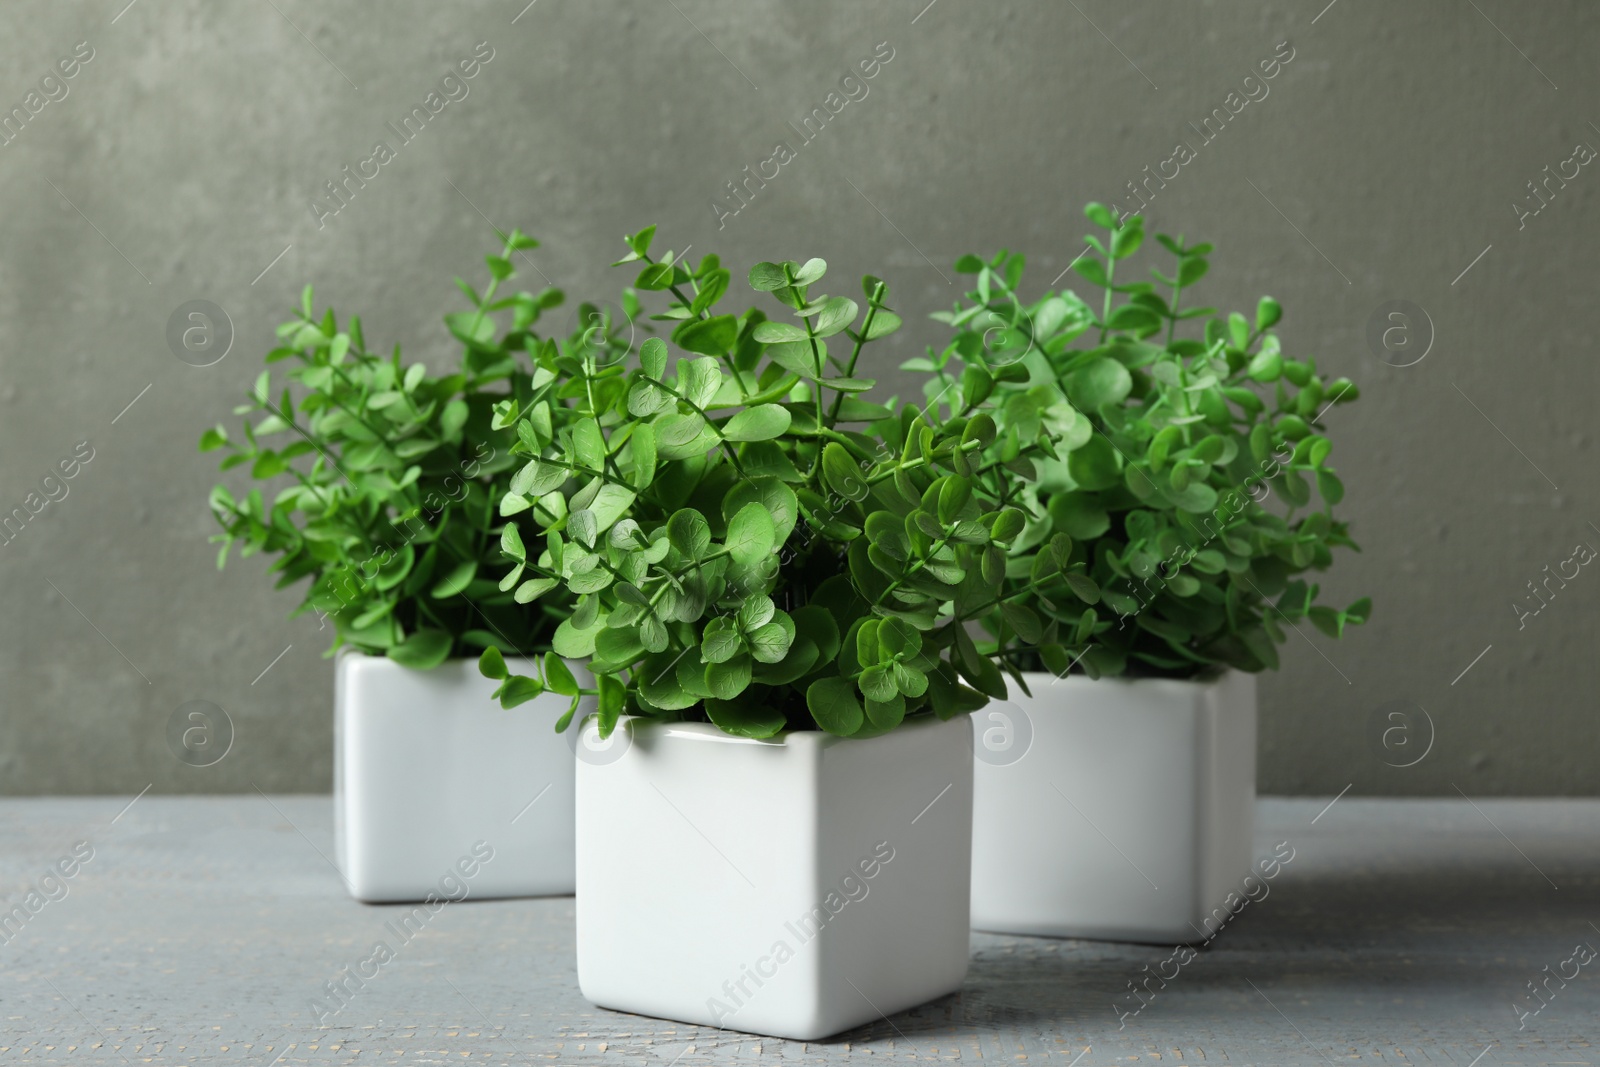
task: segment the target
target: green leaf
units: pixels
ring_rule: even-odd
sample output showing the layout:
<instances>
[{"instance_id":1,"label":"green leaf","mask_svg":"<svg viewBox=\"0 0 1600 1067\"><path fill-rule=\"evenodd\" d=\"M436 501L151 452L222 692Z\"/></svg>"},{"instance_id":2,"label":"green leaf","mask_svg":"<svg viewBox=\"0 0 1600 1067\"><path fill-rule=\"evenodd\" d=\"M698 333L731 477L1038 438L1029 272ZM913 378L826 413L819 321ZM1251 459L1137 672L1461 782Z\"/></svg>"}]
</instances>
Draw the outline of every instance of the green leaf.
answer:
<instances>
[{"instance_id":1,"label":"green leaf","mask_svg":"<svg viewBox=\"0 0 1600 1067\"><path fill-rule=\"evenodd\" d=\"M744 640L738 628L725 616L720 616L711 620L706 627L700 649L702 663L717 663L726 662L742 652L745 646Z\"/></svg>"},{"instance_id":2,"label":"green leaf","mask_svg":"<svg viewBox=\"0 0 1600 1067\"><path fill-rule=\"evenodd\" d=\"M787 409L777 404L763 404L741 411L724 425L722 432L726 439L734 441L763 441L779 437L787 431L791 423L791 415Z\"/></svg>"},{"instance_id":3,"label":"green leaf","mask_svg":"<svg viewBox=\"0 0 1600 1067\"><path fill-rule=\"evenodd\" d=\"M959 665L959 672L970 681L978 691L994 699L1006 699L1008 695L1006 684L999 670L991 660L980 656L970 665L964 658Z\"/></svg>"},{"instance_id":4,"label":"green leaf","mask_svg":"<svg viewBox=\"0 0 1600 1067\"><path fill-rule=\"evenodd\" d=\"M664 377L668 354L667 346L660 338L650 337L643 342L640 352L641 364L645 374L659 382Z\"/></svg>"},{"instance_id":5,"label":"green leaf","mask_svg":"<svg viewBox=\"0 0 1600 1067\"><path fill-rule=\"evenodd\" d=\"M578 628L573 625L573 621L570 617L558 626L552 639L552 647L559 656L576 660L582 660L593 656L597 637L602 627Z\"/></svg>"},{"instance_id":6,"label":"green leaf","mask_svg":"<svg viewBox=\"0 0 1600 1067\"><path fill-rule=\"evenodd\" d=\"M677 670L680 661L687 662L693 658L689 656L676 657L668 652L651 656L636 669L635 676L640 694L652 707L668 711L687 709L700 702L702 698L686 689L680 682Z\"/></svg>"},{"instance_id":7,"label":"green leaf","mask_svg":"<svg viewBox=\"0 0 1600 1067\"><path fill-rule=\"evenodd\" d=\"M802 377L814 380L820 378L826 368L826 342L822 340L811 342L801 340L770 345L766 353L777 365Z\"/></svg>"},{"instance_id":8,"label":"green leaf","mask_svg":"<svg viewBox=\"0 0 1600 1067\"><path fill-rule=\"evenodd\" d=\"M1316 475L1316 482L1319 494L1328 505L1333 506L1341 502L1344 496L1344 487L1342 482L1333 472L1326 470L1317 470Z\"/></svg>"},{"instance_id":9,"label":"green leaf","mask_svg":"<svg viewBox=\"0 0 1600 1067\"><path fill-rule=\"evenodd\" d=\"M479 659L479 667L480 673L483 677L496 680L503 680L507 678L509 673L501 652L497 647L491 645L484 650Z\"/></svg>"},{"instance_id":10,"label":"green leaf","mask_svg":"<svg viewBox=\"0 0 1600 1067\"><path fill-rule=\"evenodd\" d=\"M1132 390L1132 377L1128 369L1118 360L1107 357L1097 357L1074 372L1066 381L1068 398L1074 406L1085 412L1097 411L1102 405L1122 402Z\"/></svg>"},{"instance_id":11,"label":"green leaf","mask_svg":"<svg viewBox=\"0 0 1600 1067\"><path fill-rule=\"evenodd\" d=\"M824 275L827 268L826 262L819 258L811 258L806 261L794 275L794 286L807 286L821 279Z\"/></svg>"},{"instance_id":12,"label":"green leaf","mask_svg":"<svg viewBox=\"0 0 1600 1067\"><path fill-rule=\"evenodd\" d=\"M614 665L630 664L646 653L638 627L608 625L599 628L595 635L595 658Z\"/></svg>"},{"instance_id":13,"label":"green leaf","mask_svg":"<svg viewBox=\"0 0 1600 1067\"><path fill-rule=\"evenodd\" d=\"M723 379L716 359L708 356L693 360L680 360L678 364L678 392L691 404L702 409L708 406L720 387Z\"/></svg>"},{"instance_id":14,"label":"green leaf","mask_svg":"<svg viewBox=\"0 0 1600 1067\"><path fill-rule=\"evenodd\" d=\"M896 689L907 698L916 699L924 695L928 688L928 676L921 671L905 663L897 663L892 666Z\"/></svg>"},{"instance_id":15,"label":"green leaf","mask_svg":"<svg viewBox=\"0 0 1600 1067\"><path fill-rule=\"evenodd\" d=\"M772 552L775 545L775 528L772 517L765 508L755 502L744 506L729 523L726 544L729 554L735 562L746 565L755 565Z\"/></svg>"},{"instance_id":16,"label":"green leaf","mask_svg":"<svg viewBox=\"0 0 1600 1067\"><path fill-rule=\"evenodd\" d=\"M903 323L901 316L889 310L879 308L873 315L871 322L866 327L863 341L870 342L891 334L899 330Z\"/></svg>"},{"instance_id":17,"label":"green leaf","mask_svg":"<svg viewBox=\"0 0 1600 1067\"><path fill-rule=\"evenodd\" d=\"M1248 322L1243 315L1237 312L1230 312L1227 321L1227 330L1229 339L1235 348L1242 350L1248 348L1250 331Z\"/></svg>"},{"instance_id":18,"label":"green leaf","mask_svg":"<svg viewBox=\"0 0 1600 1067\"><path fill-rule=\"evenodd\" d=\"M403 666L420 670L428 670L439 666L449 655L453 642L451 635L439 629L425 628L418 630L388 651L388 657Z\"/></svg>"},{"instance_id":19,"label":"green leaf","mask_svg":"<svg viewBox=\"0 0 1600 1067\"><path fill-rule=\"evenodd\" d=\"M1042 638L1043 628L1037 615L1025 605L1008 601L1002 601L1000 606L1002 615L1005 620L1022 640L1031 646L1037 644Z\"/></svg>"},{"instance_id":20,"label":"green leaf","mask_svg":"<svg viewBox=\"0 0 1600 1067\"><path fill-rule=\"evenodd\" d=\"M1248 365L1246 373L1253 380L1261 382L1270 382L1278 379L1283 374L1283 360L1278 353L1268 350L1262 350L1253 357Z\"/></svg>"},{"instance_id":21,"label":"green leaf","mask_svg":"<svg viewBox=\"0 0 1600 1067\"><path fill-rule=\"evenodd\" d=\"M938 517L941 523L948 525L958 518L971 497L972 487L969 480L958 475L948 475L943 479L938 499Z\"/></svg>"},{"instance_id":22,"label":"green leaf","mask_svg":"<svg viewBox=\"0 0 1600 1067\"><path fill-rule=\"evenodd\" d=\"M520 561L525 560L525 548L518 529L515 523L508 523L503 529L500 543L501 551L511 558Z\"/></svg>"},{"instance_id":23,"label":"green leaf","mask_svg":"<svg viewBox=\"0 0 1600 1067\"><path fill-rule=\"evenodd\" d=\"M636 494L625 486L608 481L600 487L587 509L594 517L597 535L610 529L622 515L626 513L636 498Z\"/></svg>"},{"instance_id":24,"label":"green leaf","mask_svg":"<svg viewBox=\"0 0 1600 1067\"><path fill-rule=\"evenodd\" d=\"M865 721L865 714L853 683L849 679L833 676L820 679L812 683L806 691L807 706L814 720L821 729L837 736L849 736L859 730Z\"/></svg>"},{"instance_id":25,"label":"green leaf","mask_svg":"<svg viewBox=\"0 0 1600 1067\"><path fill-rule=\"evenodd\" d=\"M1308 610L1307 615L1316 628L1331 637L1337 638L1342 636L1343 626L1343 617L1333 609L1320 605L1315 605Z\"/></svg>"},{"instance_id":26,"label":"green leaf","mask_svg":"<svg viewBox=\"0 0 1600 1067\"><path fill-rule=\"evenodd\" d=\"M592 418L582 418L575 423L572 430L572 444L576 459L579 464L592 470L600 470L604 468L607 451L605 443L597 422Z\"/></svg>"},{"instance_id":27,"label":"green leaf","mask_svg":"<svg viewBox=\"0 0 1600 1067\"><path fill-rule=\"evenodd\" d=\"M747 654L740 654L724 662L707 664L705 668L705 682L715 697L722 700L730 700L742 693L750 684L752 676L752 658Z\"/></svg>"},{"instance_id":28,"label":"green leaf","mask_svg":"<svg viewBox=\"0 0 1600 1067\"><path fill-rule=\"evenodd\" d=\"M647 266L641 270L634 283L637 288L649 291L658 291L667 289L671 285L674 272L673 266L664 262Z\"/></svg>"},{"instance_id":29,"label":"green leaf","mask_svg":"<svg viewBox=\"0 0 1600 1067\"><path fill-rule=\"evenodd\" d=\"M865 702L865 714L874 729L879 732L885 732L899 726L905 717L905 699L897 691L889 699L880 701L869 697Z\"/></svg>"},{"instance_id":30,"label":"green leaf","mask_svg":"<svg viewBox=\"0 0 1600 1067\"><path fill-rule=\"evenodd\" d=\"M827 299L824 303L814 326L815 335L819 337L829 337L842 331L853 322L860 308L854 301L847 298L835 296Z\"/></svg>"},{"instance_id":31,"label":"green leaf","mask_svg":"<svg viewBox=\"0 0 1600 1067\"><path fill-rule=\"evenodd\" d=\"M625 706L626 689L623 683L614 676L603 674L596 678L598 692L597 711L604 725L607 720L614 722Z\"/></svg>"},{"instance_id":32,"label":"green leaf","mask_svg":"<svg viewBox=\"0 0 1600 1067\"><path fill-rule=\"evenodd\" d=\"M536 698L544 692L544 687L537 679L518 675L513 675L505 680L495 693L503 709L511 709Z\"/></svg>"},{"instance_id":33,"label":"green leaf","mask_svg":"<svg viewBox=\"0 0 1600 1067\"><path fill-rule=\"evenodd\" d=\"M734 315L724 315L700 320L690 321L674 332L673 338L680 347L688 351L708 356L720 356L733 348L738 336L738 324Z\"/></svg>"},{"instance_id":34,"label":"green leaf","mask_svg":"<svg viewBox=\"0 0 1600 1067\"><path fill-rule=\"evenodd\" d=\"M1074 539L1087 541L1104 534L1110 527L1110 516L1094 495L1078 492L1056 494L1049 500L1048 511L1051 519L1057 527Z\"/></svg>"},{"instance_id":35,"label":"green leaf","mask_svg":"<svg viewBox=\"0 0 1600 1067\"><path fill-rule=\"evenodd\" d=\"M861 693L870 700L889 701L898 693L891 668L883 665L870 666L860 675L858 682Z\"/></svg>"},{"instance_id":36,"label":"green leaf","mask_svg":"<svg viewBox=\"0 0 1600 1067\"><path fill-rule=\"evenodd\" d=\"M1072 265L1073 269L1092 284L1101 288L1107 288L1109 284L1103 266L1099 260L1086 256L1075 261Z\"/></svg>"},{"instance_id":37,"label":"green leaf","mask_svg":"<svg viewBox=\"0 0 1600 1067\"><path fill-rule=\"evenodd\" d=\"M741 508L750 503L760 503L773 519L775 544L781 546L786 543L798 520L798 503L795 491L776 478L768 476L757 476L737 482L723 499L722 508L724 517L731 519Z\"/></svg>"},{"instance_id":38,"label":"green leaf","mask_svg":"<svg viewBox=\"0 0 1600 1067\"><path fill-rule=\"evenodd\" d=\"M748 273L748 282L752 289L763 292L775 291L790 284L782 266L769 262L759 262L751 267Z\"/></svg>"},{"instance_id":39,"label":"green leaf","mask_svg":"<svg viewBox=\"0 0 1600 1067\"><path fill-rule=\"evenodd\" d=\"M574 696L579 694L580 688L572 673L561 657L554 652L547 652L543 658L544 681L548 689L561 695Z\"/></svg>"},{"instance_id":40,"label":"green leaf","mask_svg":"<svg viewBox=\"0 0 1600 1067\"><path fill-rule=\"evenodd\" d=\"M589 509L585 508L571 513L568 518L567 531L574 540L585 547L591 548L595 546L599 532L595 516Z\"/></svg>"},{"instance_id":41,"label":"green leaf","mask_svg":"<svg viewBox=\"0 0 1600 1067\"><path fill-rule=\"evenodd\" d=\"M772 738L787 726L787 720L782 711L770 705L764 705L749 697L733 701L710 699L705 702L706 711L713 724L725 732L737 736L758 739Z\"/></svg>"},{"instance_id":42,"label":"green leaf","mask_svg":"<svg viewBox=\"0 0 1600 1067\"><path fill-rule=\"evenodd\" d=\"M736 617L737 625L745 631L752 631L766 624L773 619L776 612L775 604L770 596L756 595L747 600L739 607Z\"/></svg>"},{"instance_id":43,"label":"green leaf","mask_svg":"<svg viewBox=\"0 0 1600 1067\"><path fill-rule=\"evenodd\" d=\"M708 553L711 540L709 523L699 512L692 509L680 509L671 516L667 525L669 541L686 559L697 560L702 558Z\"/></svg>"},{"instance_id":44,"label":"green leaf","mask_svg":"<svg viewBox=\"0 0 1600 1067\"><path fill-rule=\"evenodd\" d=\"M1119 260L1126 259L1133 255L1141 245L1144 235L1142 225L1136 225L1137 216L1112 234L1111 250L1114 258Z\"/></svg>"},{"instance_id":45,"label":"green leaf","mask_svg":"<svg viewBox=\"0 0 1600 1067\"><path fill-rule=\"evenodd\" d=\"M805 330L792 324L774 321L765 321L754 328L753 335L755 340L764 344L772 344L790 342L803 342L809 338Z\"/></svg>"},{"instance_id":46,"label":"green leaf","mask_svg":"<svg viewBox=\"0 0 1600 1067\"><path fill-rule=\"evenodd\" d=\"M633 465L630 480L635 489L642 491L652 484L656 467L657 457L656 442L654 429L649 423L635 424L633 435L630 440Z\"/></svg>"},{"instance_id":47,"label":"green leaf","mask_svg":"<svg viewBox=\"0 0 1600 1067\"><path fill-rule=\"evenodd\" d=\"M673 460L681 460L703 453L702 443L705 439L706 422L698 413L665 415L654 424L657 443L658 457Z\"/></svg>"},{"instance_id":48,"label":"green leaf","mask_svg":"<svg viewBox=\"0 0 1600 1067\"><path fill-rule=\"evenodd\" d=\"M840 635L838 623L828 610L814 603L796 609L791 615L797 634L813 642L817 647L819 661L832 661L838 653L840 645Z\"/></svg>"},{"instance_id":49,"label":"green leaf","mask_svg":"<svg viewBox=\"0 0 1600 1067\"><path fill-rule=\"evenodd\" d=\"M1200 256L1184 256L1180 262L1177 280L1182 287L1190 287L1206 275L1209 269L1209 262Z\"/></svg>"},{"instance_id":50,"label":"green leaf","mask_svg":"<svg viewBox=\"0 0 1600 1067\"><path fill-rule=\"evenodd\" d=\"M985 368L971 363L962 373L960 380L964 405L968 408L976 407L989 397L993 390L995 382L993 377Z\"/></svg>"},{"instance_id":51,"label":"green leaf","mask_svg":"<svg viewBox=\"0 0 1600 1067\"><path fill-rule=\"evenodd\" d=\"M1272 297L1264 296L1259 300L1255 318L1257 331L1264 331L1277 323L1282 317L1282 308L1279 302Z\"/></svg>"},{"instance_id":52,"label":"green leaf","mask_svg":"<svg viewBox=\"0 0 1600 1067\"><path fill-rule=\"evenodd\" d=\"M624 239L634 254L621 262L630 262L647 255L652 241L657 229L657 225L651 225L632 235L628 235Z\"/></svg>"},{"instance_id":53,"label":"green leaf","mask_svg":"<svg viewBox=\"0 0 1600 1067\"><path fill-rule=\"evenodd\" d=\"M1109 489L1121 482L1120 458L1112 444L1102 435L1096 434L1081 447L1072 451L1067 460L1068 473L1079 488L1085 490Z\"/></svg>"},{"instance_id":54,"label":"green leaf","mask_svg":"<svg viewBox=\"0 0 1600 1067\"><path fill-rule=\"evenodd\" d=\"M462 594L476 574L479 565L475 559L456 564L431 590L430 595L436 599L444 599Z\"/></svg>"},{"instance_id":55,"label":"green leaf","mask_svg":"<svg viewBox=\"0 0 1600 1067\"><path fill-rule=\"evenodd\" d=\"M830 442L823 448L822 463L824 477L832 490L848 500L859 500L865 497L868 490L857 463L838 442Z\"/></svg>"},{"instance_id":56,"label":"green leaf","mask_svg":"<svg viewBox=\"0 0 1600 1067\"><path fill-rule=\"evenodd\" d=\"M1091 605L1097 603L1101 597L1101 591L1097 583L1087 575L1076 572L1067 572L1063 577L1075 596L1083 602Z\"/></svg>"},{"instance_id":57,"label":"green leaf","mask_svg":"<svg viewBox=\"0 0 1600 1067\"><path fill-rule=\"evenodd\" d=\"M794 639L794 631L792 622L787 627L777 621L764 624L749 635L749 643L752 654L756 660L765 663L779 663L785 658Z\"/></svg>"},{"instance_id":58,"label":"green leaf","mask_svg":"<svg viewBox=\"0 0 1600 1067\"><path fill-rule=\"evenodd\" d=\"M1261 665L1271 670L1278 670L1279 660L1275 643L1263 627L1257 625L1241 631L1238 636L1249 652Z\"/></svg>"}]
</instances>

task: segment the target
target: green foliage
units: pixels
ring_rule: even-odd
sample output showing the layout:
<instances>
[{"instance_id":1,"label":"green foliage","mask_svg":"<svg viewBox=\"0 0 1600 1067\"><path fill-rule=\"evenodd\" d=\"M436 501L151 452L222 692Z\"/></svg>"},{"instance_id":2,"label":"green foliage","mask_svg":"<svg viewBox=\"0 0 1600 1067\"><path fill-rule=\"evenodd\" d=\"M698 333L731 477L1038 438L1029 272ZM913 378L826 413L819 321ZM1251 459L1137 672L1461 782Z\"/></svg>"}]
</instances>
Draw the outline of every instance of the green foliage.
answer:
<instances>
[{"instance_id":1,"label":"green foliage","mask_svg":"<svg viewBox=\"0 0 1600 1067\"><path fill-rule=\"evenodd\" d=\"M1099 292L1089 301L1066 289L1028 301L1019 294L1024 258L1003 251L987 262L969 254L955 268L976 278L964 301L934 317L954 330L949 346L905 366L935 375L926 388L932 397L956 381L969 394L991 390L996 435L982 462L1002 462L1026 480L1013 501L1029 519L988 573L999 597L983 624L991 639L980 648L1015 674L1024 669L1192 678L1223 664L1248 671L1276 668L1287 628L1306 618L1330 636L1367 619L1371 601L1363 598L1342 611L1317 604L1318 587L1301 576L1330 566L1334 547L1356 547L1332 510L1344 495L1321 419L1330 407L1357 399L1349 380L1324 381L1313 360L1288 357L1272 328L1283 314L1277 300L1262 298L1252 318L1179 304L1183 292L1206 275L1212 246L1155 237L1174 261L1169 275L1153 269L1153 281L1118 282L1117 267L1143 245L1143 220L1135 215L1118 226L1104 206L1091 203L1085 214L1107 233L1086 237L1091 249L1072 268ZM1027 445L1043 434L1053 441L1056 456L1027 456Z\"/></svg>"},{"instance_id":2,"label":"green foliage","mask_svg":"<svg viewBox=\"0 0 1600 1067\"><path fill-rule=\"evenodd\" d=\"M200 450L223 449L222 470L245 466L255 480L281 485L269 498L260 486L237 498L224 484L212 489L210 507L221 526L219 568L235 544L242 554L273 553L279 588L307 580L305 597L296 614L315 610L334 624L334 650L343 644L417 668L431 668L448 657L546 649L557 624L570 613L570 601L553 593L530 612L526 586L492 577L505 549L517 545L514 525L501 532L500 504L514 486L516 422L566 420L571 409L550 402L561 352L579 346L591 351L620 350L621 342L586 331L559 345L535 332L540 316L564 299L555 289L497 297L514 252L536 242L516 231L505 237L502 255L488 257L491 278L482 296L458 279L473 308L445 316L446 326L463 348L458 368L438 377L420 363L402 364L399 346L388 357L368 350L359 318L341 329L331 308L317 318L308 286L295 317L277 329L279 344L265 360L293 364L275 386L272 368L262 372L237 414L245 418L236 438L220 425L201 436Z\"/></svg>"},{"instance_id":3,"label":"green foliage","mask_svg":"<svg viewBox=\"0 0 1600 1067\"><path fill-rule=\"evenodd\" d=\"M721 311L733 274L712 254L697 262L649 254L654 227L629 237L625 263L644 263L634 283L666 304L654 318L672 324L670 339L649 338L633 367L580 355L558 359L557 396L573 404L567 421L525 418L517 423L520 491L501 506L521 527L507 551L518 573L548 591L558 584L574 598L572 613L554 633L555 652L590 661L600 699L600 729L609 732L622 712L660 720L709 721L730 734L763 739L786 729L822 729L841 736L868 736L894 728L911 715L953 717L1005 692L996 667L976 652L965 626L994 609L989 571L1031 519L1013 504L1024 481L1016 456L1052 451L1043 427L1013 449L1012 462L983 458L995 437L994 414L977 391L922 410L865 400L875 382L855 376L865 347L899 327L884 281L864 278L861 301L816 292L824 261L757 263L744 278L765 306Z\"/></svg>"}]
</instances>

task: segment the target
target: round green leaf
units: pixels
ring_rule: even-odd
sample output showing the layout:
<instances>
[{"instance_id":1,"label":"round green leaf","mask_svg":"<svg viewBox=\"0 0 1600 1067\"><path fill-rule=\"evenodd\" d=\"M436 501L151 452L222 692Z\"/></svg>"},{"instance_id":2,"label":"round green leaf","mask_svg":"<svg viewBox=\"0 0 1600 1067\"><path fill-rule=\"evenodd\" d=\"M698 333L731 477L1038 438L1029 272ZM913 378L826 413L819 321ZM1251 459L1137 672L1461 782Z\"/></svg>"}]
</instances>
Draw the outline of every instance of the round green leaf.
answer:
<instances>
[{"instance_id":1,"label":"round green leaf","mask_svg":"<svg viewBox=\"0 0 1600 1067\"><path fill-rule=\"evenodd\" d=\"M739 412L722 427L722 434L729 441L764 441L779 437L787 431L791 423L791 415L787 409L777 404L763 404Z\"/></svg>"},{"instance_id":2,"label":"round green leaf","mask_svg":"<svg viewBox=\"0 0 1600 1067\"><path fill-rule=\"evenodd\" d=\"M1120 481L1120 458L1111 443L1102 435L1097 434L1081 447L1071 452L1067 459L1068 473L1079 488L1085 490L1097 490L1110 488Z\"/></svg>"},{"instance_id":3,"label":"round green leaf","mask_svg":"<svg viewBox=\"0 0 1600 1067\"><path fill-rule=\"evenodd\" d=\"M711 539L709 523L698 511L686 508L675 512L668 521L667 527L670 543L682 556L692 560L703 558L708 552Z\"/></svg>"},{"instance_id":4,"label":"round green leaf","mask_svg":"<svg viewBox=\"0 0 1600 1067\"><path fill-rule=\"evenodd\" d=\"M819 728L838 736L849 736L859 730L865 720L865 715L854 684L849 679L835 676L817 680L808 687L806 694L807 706Z\"/></svg>"},{"instance_id":5,"label":"round green leaf","mask_svg":"<svg viewBox=\"0 0 1600 1067\"><path fill-rule=\"evenodd\" d=\"M428 670L438 666L448 657L453 641L451 635L439 629L425 628L418 630L388 651L389 658L406 667L421 670Z\"/></svg>"},{"instance_id":6,"label":"round green leaf","mask_svg":"<svg viewBox=\"0 0 1600 1067\"><path fill-rule=\"evenodd\" d=\"M783 713L774 707L746 696L741 699L730 701L711 699L704 702L705 709L713 724L726 733L747 738L762 739L773 737L787 726L787 722Z\"/></svg>"},{"instance_id":7,"label":"round green leaf","mask_svg":"<svg viewBox=\"0 0 1600 1067\"><path fill-rule=\"evenodd\" d=\"M508 676L509 672L502 655L498 648L492 645L484 649L479 660L479 669L482 676L494 680L503 680Z\"/></svg>"},{"instance_id":8,"label":"round green leaf","mask_svg":"<svg viewBox=\"0 0 1600 1067\"><path fill-rule=\"evenodd\" d=\"M1073 372L1066 384L1068 399L1080 410L1088 412L1097 411L1103 404L1120 403L1132 390L1132 378L1128 369L1118 360L1100 356Z\"/></svg>"},{"instance_id":9,"label":"round green leaf","mask_svg":"<svg viewBox=\"0 0 1600 1067\"><path fill-rule=\"evenodd\" d=\"M764 507L757 503L751 503L744 506L729 523L726 544L729 554L735 562L745 565L754 565L772 552L775 545L775 526L772 517Z\"/></svg>"},{"instance_id":10,"label":"round green leaf","mask_svg":"<svg viewBox=\"0 0 1600 1067\"><path fill-rule=\"evenodd\" d=\"M722 700L730 700L742 693L750 684L752 676L752 658L747 654L741 654L725 662L708 664L705 668L705 682L715 697Z\"/></svg>"},{"instance_id":11,"label":"round green leaf","mask_svg":"<svg viewBox=\"0 0 1600 1067\"><path fill-rule=\"evenodd\" d=\"M782 266L771 262L759 262L750 268L748 275L748 282L752 289L763 292L770 292L789 285L789 281Z\"/></svg>"}]
</instances>

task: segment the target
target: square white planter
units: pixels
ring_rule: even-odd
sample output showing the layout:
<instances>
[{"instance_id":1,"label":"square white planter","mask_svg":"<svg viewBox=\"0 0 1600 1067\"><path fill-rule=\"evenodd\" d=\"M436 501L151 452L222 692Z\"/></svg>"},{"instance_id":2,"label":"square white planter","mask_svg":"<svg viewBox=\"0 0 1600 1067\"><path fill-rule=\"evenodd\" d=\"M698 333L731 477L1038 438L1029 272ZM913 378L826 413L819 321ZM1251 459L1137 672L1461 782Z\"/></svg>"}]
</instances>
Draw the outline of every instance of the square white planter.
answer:
<instances>
[{"instance_id":1,"label":"square white planter","mask_svg":"<svg viewBox=\"0 0 1600 1067\"><path fill-rule=\"evenodd\" d=\"M992 703L973 715L976 754L972 903L974 928L992 932L1165 943L1204 941L1221 922L1212 913L1249 872L1253 858L1256 736L1255 678L1230 671L1213 681L1130 680L1027 674L1031 697L1013 690L1011 703Z\"/></svg>"},{"instance_id":2,"label":"square white planter","mask_svg":"<svg viewBox=\"0 0 1600 1067\"><path fill-rule=\"evenodd\" d=\"M454 899L462 892L477 898L570 894L574 887L574 759L572 742L553 728L571 698L547 693L514 709L504 710L490 697L497 683L481 676L475 660L451 660L428 672L403 667L386 658L346 652L336 664L334 805L338 865L353 896L367 902L422 901L431 894ZM512 672L534 674L533 660L507 659ZM581 683L589 684L588 673L570 664Z\"/></svg>"},{"instance_id":3,"label":"square white planter","mask_svg":"<svg viewBox=\"0 0 1600 1067\"><path fill-rule=\"evenodd\" d=\"M959 718L913 723L874 739L848 740L816 732L793 732L768 741L733 738L706 724L665 724L625 719L607 746L598 745L592 721L580 743L577 788L578 863L577 940L579 982L585 998L604 1008L796 1040L819 1039L953 992L962 984L968 966L972 758L971 725Z\"/></svg>"}]
</instances>

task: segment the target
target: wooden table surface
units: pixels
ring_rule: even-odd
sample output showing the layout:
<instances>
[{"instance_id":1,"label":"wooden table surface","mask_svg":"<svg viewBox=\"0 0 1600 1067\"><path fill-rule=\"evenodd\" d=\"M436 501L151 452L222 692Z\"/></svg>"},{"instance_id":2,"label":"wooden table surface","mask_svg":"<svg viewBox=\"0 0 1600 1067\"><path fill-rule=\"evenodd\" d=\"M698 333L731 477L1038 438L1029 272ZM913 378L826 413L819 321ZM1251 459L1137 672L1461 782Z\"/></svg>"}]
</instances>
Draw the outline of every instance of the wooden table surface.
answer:
<instances>
[{"instance_id":1,"label":"wooden table surface","mask_svg":"<svg viewBox=\"0 0 1600 1067\"><path fill-rule=\"evenodd\" d=\"M143 797L0 799L0 883L9 911L37 886L36 911L0 927L0 1064L251 1064L607 1064L655 1067L812 1061L825 1063L1160 1064L1600 1064L1600 961L1570 962L1600 947L1600 800L1526 800L1262 799L1258 813L1258 849L1289 840L1297 852L1264 899L1245 907L1233 924L1134 1015L1126 986L1171 955L1169 948L973 934L973 964L962 993L825 1042L800 1044L617 1014L587 1005L574 979L572 898L467 902L445 908L338 1014L320 1026L310 1004L341 968L365 957L396 910L350 901L332 867L331 801L324 796ZM63 859L74 876L44 881Z\"/></svg>"}]
</instances>

